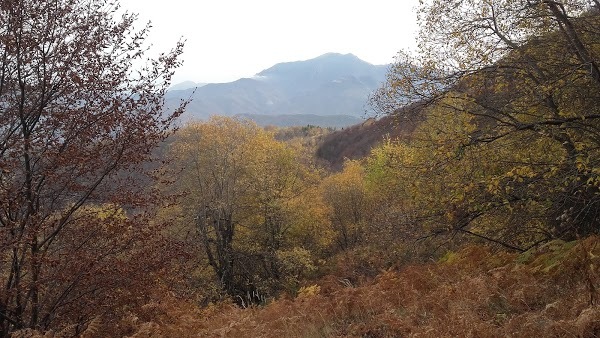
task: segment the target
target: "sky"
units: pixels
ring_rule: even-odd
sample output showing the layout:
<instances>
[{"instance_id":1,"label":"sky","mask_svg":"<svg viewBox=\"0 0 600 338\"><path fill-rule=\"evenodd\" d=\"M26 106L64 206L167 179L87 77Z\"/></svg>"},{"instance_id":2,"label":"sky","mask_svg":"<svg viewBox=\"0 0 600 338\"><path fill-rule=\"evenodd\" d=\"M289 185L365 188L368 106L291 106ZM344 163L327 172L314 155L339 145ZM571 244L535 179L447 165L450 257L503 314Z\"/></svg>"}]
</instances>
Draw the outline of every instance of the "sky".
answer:
<instances>
[{"instance_id":1,"label":"sky","mask_svg":"<svg viewBox=\"0 0 600 338\"><path fill-rule=\"evenodd\" d=\"M139 14L139 23L153 22L149 40L155 50L166 51L173 47L180 38L186 40L183 56L184 64L175 73L173 84L188 81L209 83L228 82L244 77L249 77L277 63L310 59L329 52L351 53L372 64L387 64L392 62L398 51L415 48L416 16L414 9L419 0L215 0L174 0L160 1L138 0L119 0L124 10Z\"/></svg>"}]
</instances>

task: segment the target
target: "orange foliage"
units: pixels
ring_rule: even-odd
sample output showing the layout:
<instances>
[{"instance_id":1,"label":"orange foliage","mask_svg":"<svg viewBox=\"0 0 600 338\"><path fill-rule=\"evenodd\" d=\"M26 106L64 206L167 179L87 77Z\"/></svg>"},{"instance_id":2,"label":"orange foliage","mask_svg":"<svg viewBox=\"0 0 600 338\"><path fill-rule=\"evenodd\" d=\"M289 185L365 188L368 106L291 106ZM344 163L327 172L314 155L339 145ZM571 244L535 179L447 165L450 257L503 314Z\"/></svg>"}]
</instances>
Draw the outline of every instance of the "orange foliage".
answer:
<instances>
[{"instance_id":1,"label":"orange foliage","mask_svg":"<svg viewBox=\"0 0 600 338\"><path fill-rule=\"evenodd\" d=\"M589 288L589 280L596 286L600 280L598 268L600 261L600 238L592 237L577 243L556 242L538 250L520 255L494 252L483 246L467 247L457 253L450 253L437 263L407 266L395 271L385 271L369 282L357 287L341 281L337 284L328 277L321 281L328 287L310 286L298 298L277 300L266 306L243 309L229 304L211 305L202 310L170 298L149 306L153 313L137 320L134 324L136 331L130 337L170 336L189 337L344 337L513 337L597 337L600 333L600 307L591 303L590 294L598 291Z\"/></svg>"}]
</instances>

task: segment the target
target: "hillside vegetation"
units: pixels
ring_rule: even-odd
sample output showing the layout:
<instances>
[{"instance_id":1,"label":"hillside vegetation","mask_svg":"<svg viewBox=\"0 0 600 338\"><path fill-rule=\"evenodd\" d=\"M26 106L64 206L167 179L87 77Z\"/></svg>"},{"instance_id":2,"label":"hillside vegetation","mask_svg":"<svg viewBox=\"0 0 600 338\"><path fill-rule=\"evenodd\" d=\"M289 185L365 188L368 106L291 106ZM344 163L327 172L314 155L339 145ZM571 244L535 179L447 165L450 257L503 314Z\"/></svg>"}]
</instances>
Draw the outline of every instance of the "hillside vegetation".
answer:
<instances>
[{"instance_id":1,"label":"hillside vegetation","mask_svg":"<svg viewBox=\"0 0 600 338\"><path fill-rule=\"evenodd\" d=\"M358 124L338 130L325 136L325 138L316 151L316 157L325 160L334 170L338 170L342 168L344 161L361 159L367 157L374 148L381 145L387 140L409 140L416 127L422 120L421 116L416 116L412 119L399 119L395 115L385 116L379 119L372 118ZM409 109L419 109L416 106Z\"/></svg>"}]
</instances>

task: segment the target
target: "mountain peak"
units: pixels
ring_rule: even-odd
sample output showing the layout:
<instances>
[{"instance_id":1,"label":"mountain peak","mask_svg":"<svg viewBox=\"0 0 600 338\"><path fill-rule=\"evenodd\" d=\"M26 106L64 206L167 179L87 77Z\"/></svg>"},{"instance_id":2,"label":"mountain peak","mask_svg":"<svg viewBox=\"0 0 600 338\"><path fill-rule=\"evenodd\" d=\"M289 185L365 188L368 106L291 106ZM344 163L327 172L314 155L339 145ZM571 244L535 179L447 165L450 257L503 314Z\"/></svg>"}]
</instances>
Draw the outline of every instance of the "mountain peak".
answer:
<instances>
[{"instance_id":1,"label":"mountain peak","mask_svg":"<svg viewBox=\"0 0 600 338\"><path fill-rule=\"evenodd\" d=\"M340 53L333 52L329 52L321 55L313 59L332 59L330 58L341 59L343 58L348 59L359 60L363 62L366 62L359 58L355 55L351 53L344 54Z\"/></svg>"},{"instance_id":2,"label":"mountain peak","mask_svg":"<svg viewBox=\"0 0 600 338\"><path fill-rule=\"evenodd\" d=\"M316 71L321 72L321 70L326 71L330 77L337 73L344 74L352 73L356 74L365 73L369 73L373 67L379 67L362 60L353 54L349 53L345 54L330 52L308 60L287 62L279 63L256 74L258 76L273 76L277 77L282 76L288 77L291 75L294 77L298 76L303 77L309 76Z\"/></svg>"}]
</instances>

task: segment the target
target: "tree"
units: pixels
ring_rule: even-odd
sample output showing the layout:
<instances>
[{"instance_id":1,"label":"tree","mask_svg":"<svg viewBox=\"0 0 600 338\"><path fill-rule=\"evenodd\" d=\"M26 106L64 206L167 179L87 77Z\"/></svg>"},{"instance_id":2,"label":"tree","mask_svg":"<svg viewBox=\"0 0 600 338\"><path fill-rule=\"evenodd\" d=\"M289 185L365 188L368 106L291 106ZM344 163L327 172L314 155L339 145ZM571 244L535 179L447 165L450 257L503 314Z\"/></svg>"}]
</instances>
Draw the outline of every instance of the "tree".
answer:
<instances>
[{"instance_id":1,"label":"tree","mask_svg":"<svg viewBox=\"0 0 600 338\"><path fill-rule=\"evenodd\" d=\"M122 253L132 248L133 240L123 241L113 239L131 226L138 234L147 232L143 207L151 198L133 183L142 173L141 164L149 159L151 150L170 133L172 121L182 112L184 103L173 113L163 114L163 97L182 50L182 43L154 60L145 59L144 41L149 27L136 31L133 27L136 16L128 13L117 16L120 11L118 3L99 0L84 1L78 0L38 1L1 1L0 9L0 185L0 336L7 336L11 331L24 328L45 329L62 325L58 318L83 324L106 307L82 310L86 303L107 305L112 293L128 278L114 264L125 259ZM99 210L92 205L113 205L126 211L127 220L96 216ZM113 272L111 283L94 285L93 277ZM81 255L90 247L98 256L86 260ZM107 222L115 225L109 233Z\"/></svg>"},{"instance_id":2,"label":"tree","mask_svg":"<svg viewBox=\"0 0 600 338\"><path fill-rule=\"evenodd\" d=\"M365 184L363 167L356 161L347 161L344 165L343 171L332 175L323 180L322 184L323 192L323 198L328 206L331 208L331 224L337 236L336 241L340 250L346 250L360 243L364 238L365 230L367 221L371 219L373 210L372 199Z\"/></svg>"},{"instance_id":3,"label":"tree","mask_svg":"<svg viewBox=\"0 0 600 338\"><path fill-rule=\"evenodd\" d=\"M172 149L177 166L181 167L181 177L177 184L179 191L186 194L181 203L183 207L183 217L191 224L195 224L206 257L224 291L230 295L235 295L236 289L234 274L234 268L236 261L234 246L234 238L241 219L250 207L247 193L251 188L252 183L248 178L247 170L252 156L251 149L253 142L261 132L257 126L223 117L212 117L208 123L197 123L188 125L178 133Z\"/></svg>"},{"instance_id":4,"label":"tree","mask_svg":"<svg viewBox=\"0 0 600 338\"><path fill-rule=\"evenodd\" d=\"M182 221L188 224L195 224L200 244L207 262L212 269L217 283L226 295L245 302L258 300L248 299L247 294L275 295L293 277L298 275L298 266L306 262L311 252L300 247L299 243L314 243L316 234L307 234L303 222L295 220L300 208L304 208L305 217L319 217L298 203L299 196L315 181L316 176L310 168L301 163L300 158L294 149L286 144L275 140L273 134L262 129L252 122L224 117L212 117L209 121L202 123L191 123L177 133L172 148L178 179L175 187L181 195Z\"/></svg>"},{"instance_id":5,"label":"tree","mask_svg":"<svg viewBox=\"0 0 600 338\"><path fill-rule=\"evenodd\" d=\"M435 109L444 109L447 114L468 113L478 129L466 135L469 139L456 145L457 149L474 149L479 146L498 149L517 140L527 140L521 147L519 161L504 169L500 184L506 195L505 201L513 206L536 202L538 206L544 205L546 230L554 236L566 238L597 231L600 220L598 185L598 151L600 128L598 55L600 20L598 2L581 0L557 1L486 0L476 1L423 1L419 11L421 30L419 37L419 51L415 54L401 53L388 76L387 84L379 90L373 101L379 111L391 113L412 102L420 101ZM544 144L555 153L551 162L537 162L524 154L529 145ZM406 119L415 114L415 110L405 109L401 111ZM469 212L466 220L475 220L477 213ZM499 160L507 165L513 153ZM518 170L528 173L526 179L521 175L513 175ZM518 194L505 193L509 190L522 192ZM540 189L544 190L547 196L540 196Z\"/></svg>"}]
</instances>

